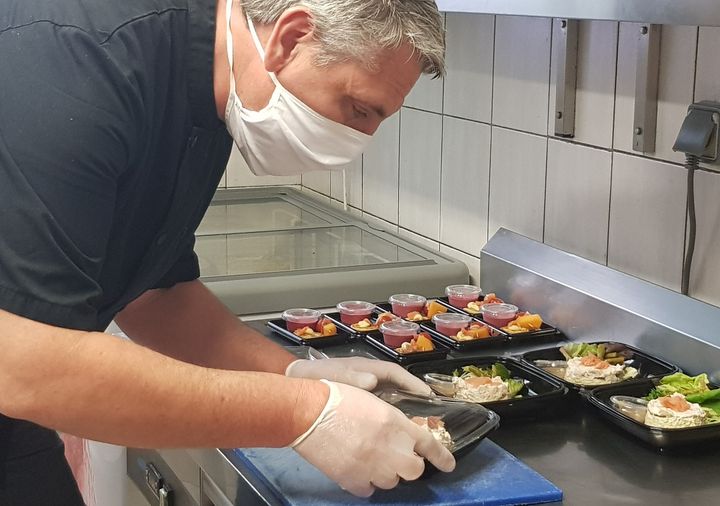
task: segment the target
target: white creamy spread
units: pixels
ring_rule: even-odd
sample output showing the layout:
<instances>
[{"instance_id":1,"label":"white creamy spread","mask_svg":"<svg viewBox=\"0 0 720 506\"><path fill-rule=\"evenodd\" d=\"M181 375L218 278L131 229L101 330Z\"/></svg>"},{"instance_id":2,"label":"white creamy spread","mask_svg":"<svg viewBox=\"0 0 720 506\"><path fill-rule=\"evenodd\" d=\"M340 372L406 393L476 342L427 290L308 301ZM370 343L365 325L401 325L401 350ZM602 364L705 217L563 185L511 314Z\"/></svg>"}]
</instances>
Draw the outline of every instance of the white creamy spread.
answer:
<instances>
[{"instance_id":1,"label":"white creamy spread","mask_svg":"<svg viewBox=\"0 0 720 506\"><path fill-rule=\"evenodd\" d=\"M430 423L427 417L413 417L412 421L431 433L431 435L447 449L451 451L454 445L450 434L445 427L444 422L436 417L430 417L434 419Z\"/></svg>"},{"instance_id":2,"label":"white creamy spread","mask_svg":"<svg viewBox=\"0 0 720 506\"><path fill-rule=\"evenodd\" d=\"M455 378L456 388L455 398L467 401L480 403L485 402L489 402L507 399L510 397L507 384L498 376L493 376L490 383L477 385L468 383L467 381L460 377Z\"/></svg>"},{"instance_id":3,"label":"white creamy spread","mask_svg":"<svg viewBox=\"0 0 720 506\"><path fill-rule=\"evenodd\" d=\"M586 366L581 363L582 359L580 356L567 361L567 367L564 378L567 381L581 385L600 385L619 382L626 379L625 366L621 364L611 365L603 369L592 366Z\"/></svg>"},{"instance_id":4,"label":"white creamy spread","mask_svg":"<svg viewBox=\"0 0 720 506\"><path fill-rule=\"evenodd\" d=\"M654 399L648 402L645 423L648 425L664 428L684 428L702 425L706 417L706 413L699 404L693 403L688 403L690 407L685 411L676 411L663 405L661 399ZM685 400L683 394L675 393L669 397Z\"/></svg>"}]
</instances>

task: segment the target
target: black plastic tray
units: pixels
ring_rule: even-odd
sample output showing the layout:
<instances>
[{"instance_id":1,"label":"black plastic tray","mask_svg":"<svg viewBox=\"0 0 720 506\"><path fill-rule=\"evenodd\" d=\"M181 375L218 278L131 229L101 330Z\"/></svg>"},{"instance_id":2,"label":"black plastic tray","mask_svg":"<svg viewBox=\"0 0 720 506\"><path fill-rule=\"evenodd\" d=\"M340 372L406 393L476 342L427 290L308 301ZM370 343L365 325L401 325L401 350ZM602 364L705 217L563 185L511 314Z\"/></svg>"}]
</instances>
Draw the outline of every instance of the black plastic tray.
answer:
<instances>
[{"instance_id":1,"label":"black plastic tray","mask_svg":"<svg viewBox=\"0 0 720 506\"><path fill-rule=\"evenodd\" d=\"M609 398L614 395L623 395L637 397L644 397L656 386L660 379L655 378L632 381L596 388L586 394L587 398L591 405L597 408L605 419L648 444L658 448L670 448L720 442L720 423L713 424L690 428L667 429L648 426L631 418L613 407ZM710 388L718 388L712 384Z\"/></svg>"},{"instance_id":2,"label":"black plastic tray","mask_svg":"<svg viewBox=\"0 0 720 506\"><path fill-rule=\"evenodd\" d=\"M275 319L267 322L267 326L278 334L287 339L298 344L318 348L342 344L346 343L351 340L353 336L339 327L337 327L337 333L332 336L307 339L299 337L292 332L287 330L286 323L283 319Z\"/></svg>"},{"instance_id":3,"label":"black plastic tray","mask_svg":"<svg viewBox=\"0 0 720 506\"><path fill-rule=\"evenodd\" d=\"M498 331L493 327L486 324L479 319L478 322L488 326L495 335L491 335L491 337L468 341L458 341L437 331L435 324L431 322L422 322L421 325L422 330L427 331L434 339L458 351L474 351L480 349L489 348L508 343L509 339L506 335Z\"/></svg>"},{"instance_id":4,"label":"black plastic tray","mask_svg":"<svg viewBox=\"0 0 720 506\"><path fill-rule=\"evenodd\" d=\"M562 411L564 402L569 390L559 380L535 367L509 357L479 357L463 359L465 358L414 364L408 367L408 371L422 379L423 375L427 373L436 373L452 375L453 371L464 366L473 365L484 368L496 363L501 363L508 369L514 378L522 379L526 385L525 389L520 393L524 396L519 398L483 403L485 407L494 411L505 420L536 418L545 415L558 414Z\"/></svg>"},{"instance_id":5,"label":"black plastic tray","mask_svg":"<svg viewBox=\"0 0 720 506\"><path fill-rule=\"evenodd\" d=\"M595 341L588 344L598 344L602 343L615 344L621 344L633 352L632 362L628 364L638 369L639 373L636 377L622 382L636 381L643 378L650 378L661 377L675 373L680 371L680 368L661 359L648 354L630 345L613 341ZM565 358L559 350L560 346L527 352L521 356L523 360L533 366L535 360L565 360ZM588 386L584 386L566 381L562 378L556 378L571 389L576 391L583 390L589 390L606 385Z\"/></svg>"},{"instance_id":6,"label":"black plastic tray","mask_svg":"<svg viewBox=\"0 0 720 506\"><path fill-rule=\"evenodd\" d=\"M377 303L374 312L376 316L384 312L392 313L392 305L389 303ZM430 319L426 320L418 321L409 320L405 319L412 322L420 324L432 321ZM427 301L437 300L439 299L431 298Z\"/></svg>"},{"instance_id":7,"label":"black plastic tray","mask_svg":"<svg viewBox=\"0 0 720 506\"><path fill-rule=\"evenodd\" d=\"M437 397L425 397L401 391L381 391L377 393L380 398L396 407L409 417L418 416L440 416L444 421L447 429L456 445L452 452L457 459L469 452L494 430L499 426L500 418L496 413L478 404ZM427 463L423 478L433 474L438 471L432 464Z\"/></svg>"},{"instance_id":8,"label":"black plastic tray","mask_svg":"<svg viewBox=\"0 0 720 506\"><path fill-rule=\"evenodd\" d=\"M508 333L500 328L483 321L482 314L473 314L459 308L452 306L449 302L447 297L435 299L447 307L452 311L463 314L467 314L475 319L484 323L498 332L508 337L511 342L523 342L531 340L545 340L562 339L562 333L556 328L543 321L542 327L538 330L516 334ZM519 311L524 311L521 307Z\"/></svg>"},{"instance_id":9,"label":"black plastic tray","mask_svg":"<svg viewBox=\"0 0 720 506\"><path fill-rule=\"evenodd\" d=\"M334 312L332 313L328 313L324 315L327 318L334 322L339 329L342 329L348 333L360 336L374 331L361 331L354 329L349 325L346 324L341 321L341 314L338 312ZM371 319L377 318L377 312L373 311L371 315Z\"/></svg>"},{"instance_id":10,"label":"black plastic tray","mask_svg":"<svg viewBox=\"0 0 720 506\"><path fill-rule=\"evenodd\" d=\"M417 352L403 355L397 352L392 348L384 344L382 334L378 332L371 332L363 336L366 343L380 351L394 361L402 365L407 365L423 361L432 360L440 360L446 358L449 349L433 338L433 342L435 346L435 350L429 351Z\"/></svg>"}]
</instances>

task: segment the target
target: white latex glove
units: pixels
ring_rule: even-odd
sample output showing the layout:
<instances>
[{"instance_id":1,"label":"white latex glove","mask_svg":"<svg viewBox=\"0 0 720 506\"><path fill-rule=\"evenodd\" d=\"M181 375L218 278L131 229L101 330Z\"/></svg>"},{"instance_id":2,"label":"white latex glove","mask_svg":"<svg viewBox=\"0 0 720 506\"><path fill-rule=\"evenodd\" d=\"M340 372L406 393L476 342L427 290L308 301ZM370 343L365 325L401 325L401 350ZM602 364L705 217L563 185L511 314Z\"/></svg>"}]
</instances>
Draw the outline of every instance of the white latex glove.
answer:
<instances>
[{"instance_id":1,"label":"white latex glove","mask_svg":"<svg viewBox=\"0 0 720 506\"><path fill-rule=\"evenodd\" d=\"M399 410L368 392L351 386L322 380L331 388L327 404L311 428L291 445L301 456L320 470L342 488L357 496L368 497L374 492L375 488L390 489L395 487L401 478L408 480L417 479L424 471L424 457L442 471L449 472L455 468L455 458L430 433L413 422Z\"/></svg>"},{"instance_id":2,"label":"white latex glove","mask_svg":"<svg viewBox=\"0 0 720 506\"><path fill-rule=\"evenodd\" d=\"M303 359L292 362L286 369L286 376L313 379L324 379L347 384L370 391L378 387L390 385L400 389L423 395L431 395L431 390L426 383L408 372L400 366L390 362L359 357L348 357L346 358L332 358L316 360L307 360Z\"/></svg>"}]
</instances>

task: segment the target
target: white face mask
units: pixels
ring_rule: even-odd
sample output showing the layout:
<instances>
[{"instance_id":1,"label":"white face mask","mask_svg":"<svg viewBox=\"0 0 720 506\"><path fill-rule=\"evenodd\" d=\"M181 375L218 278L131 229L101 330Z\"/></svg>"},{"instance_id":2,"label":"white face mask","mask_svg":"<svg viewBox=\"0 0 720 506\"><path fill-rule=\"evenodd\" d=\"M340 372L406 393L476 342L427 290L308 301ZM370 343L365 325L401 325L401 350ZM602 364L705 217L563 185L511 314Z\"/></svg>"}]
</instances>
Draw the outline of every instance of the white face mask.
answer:
<instances>
[{"instance_id":1,"label":"white face mask","mask_svg":"<svg viewBox=\"0 0 720 506\"><path fill-rule=\"evenodd\" d=\"M320 115L284 88L273 73L268 73L276 88L266 107L259 111L254 111L244 108L236 92L233 68L233 44L230 24L232 0L227 0L226 9L227 33L227 50L230 68L230 92L225 114L226 126L253 173L260 176L265 175L288 176L319 170L339 169L359 156L371 140L370 136ZM260 57L264 62L264 52L252 22L248 16L248 26Z\"/></svg>"}]
</instances>

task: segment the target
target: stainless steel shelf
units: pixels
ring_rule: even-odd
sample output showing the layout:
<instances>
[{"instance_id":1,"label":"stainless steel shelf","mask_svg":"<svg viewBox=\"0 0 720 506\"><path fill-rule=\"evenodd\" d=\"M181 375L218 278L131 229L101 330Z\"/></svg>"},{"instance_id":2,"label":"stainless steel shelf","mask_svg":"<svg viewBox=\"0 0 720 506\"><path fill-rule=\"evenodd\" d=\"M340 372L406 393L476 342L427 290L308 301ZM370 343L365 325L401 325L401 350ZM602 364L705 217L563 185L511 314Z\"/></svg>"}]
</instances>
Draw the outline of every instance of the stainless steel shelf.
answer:
<instances>
[{"instance_id":1,"label":"stainless steel shelf","mask_svg":"<svg viewBox=\"0 0 720 506\"><path fill-rule=\"evenodd\" d=\"M444 12L456 12L527 16L557 18L626 21L659 24L720 26L720 2L716 0L436 0L440 10Z\"/></svg>"}]
</instances>

